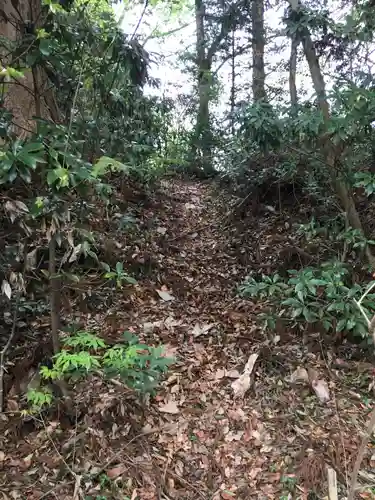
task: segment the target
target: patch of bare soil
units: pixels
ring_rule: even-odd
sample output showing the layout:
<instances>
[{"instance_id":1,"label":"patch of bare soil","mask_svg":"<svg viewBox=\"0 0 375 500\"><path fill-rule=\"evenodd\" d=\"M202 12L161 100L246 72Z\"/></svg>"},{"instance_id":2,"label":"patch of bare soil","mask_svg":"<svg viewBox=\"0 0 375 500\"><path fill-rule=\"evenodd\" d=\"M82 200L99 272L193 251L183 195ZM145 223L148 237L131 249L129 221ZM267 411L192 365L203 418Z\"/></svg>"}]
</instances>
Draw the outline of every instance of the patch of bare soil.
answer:
<instances>
[{"instance_id":1,"label":"patch of bare soil","mask_svg":"<svg viewBox=\"0 0 375 500\"><path fill-rule=\"evenodd\" d=\"M370 406L369 402L373 380L373 367L363 362L344 361L322 343L318 334L310 333L307 341L291 331L267 336L256 322L262 305L243 300L236 295L236 287L250 270L265 271L285 265L285 249L289 247L290 214L268 213L233 222L229 197L216 195L210 184L173 181L164 181L157 198L157 205L145 206L138 215L144 231L138 240L118 233L111 236L114 241L112 256L129 255L129 265L138 264L138 284L125 290L100 296L97 303L83 312L76 306L70 318L115 341L124 330L132 331L151 344L163 343L177 359L155 398L140 398L119 383L107 382L93 376L75 387L76 417L67 421L57 413L26 423L17 411L17 403L9 398L0 438L0 481L3 498L42 499L129 499L133 500L174 499L306 499L323 498L327 493L327 465L336 470L340 487L344 493ZM374 483L370 448L362 466L362 482ZM323 401L312 388L313 381L323 383L330 396L329 401ZM370 489L362 489L360 498L372 498ZM251 373L245 369L249 360L255 363Z\"/></svg>"}]
</instances>

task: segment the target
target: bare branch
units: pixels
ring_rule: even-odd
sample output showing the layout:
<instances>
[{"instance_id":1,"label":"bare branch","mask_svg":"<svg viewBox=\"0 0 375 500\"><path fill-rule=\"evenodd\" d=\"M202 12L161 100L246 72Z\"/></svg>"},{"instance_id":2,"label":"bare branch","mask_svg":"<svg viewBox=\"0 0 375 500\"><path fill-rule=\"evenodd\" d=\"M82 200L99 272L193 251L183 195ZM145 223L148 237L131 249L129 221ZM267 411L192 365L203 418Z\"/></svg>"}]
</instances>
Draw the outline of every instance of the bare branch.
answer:
<instances>
[{"instance_id":1,"label":"bare branch","mask_svg":"<svg viewBox=\"0 0 375 500\"><path fill-rule=\"evenodd\" d=\"M132 41L137 33L138 30L141 24L148 6L149 2L149 0L145 0L144 8L143 9L139 19L132 35L130 39L130 41Z\"/></svg>"}]
</instances>

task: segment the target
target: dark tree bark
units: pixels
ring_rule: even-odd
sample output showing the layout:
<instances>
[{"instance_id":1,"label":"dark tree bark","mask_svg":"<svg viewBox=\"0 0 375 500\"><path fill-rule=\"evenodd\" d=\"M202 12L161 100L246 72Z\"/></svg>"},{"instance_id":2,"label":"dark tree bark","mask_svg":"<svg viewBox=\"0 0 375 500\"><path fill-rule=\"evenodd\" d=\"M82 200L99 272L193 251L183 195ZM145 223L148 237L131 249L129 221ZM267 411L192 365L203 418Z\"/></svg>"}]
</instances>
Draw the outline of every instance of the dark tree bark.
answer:
<instances>
[{"instance_id":1,"label":"dark tree bark","mask_svg":"<svg viewBox=\"0 0 375 500\"><path fill-rule=\"evenodd\" d=\"M253 71L252 86L254 103L266 98L265 83L264 51L265 47L264 24L264 0L253 0L251 8L252 22L252 38L253 60Z\"/></svg>"},{"instance_id":2,"label":"dark tree bark","mask_svg":"<svg viewBox=\"0 0 375 500\"><path fill-rule=\"evenodd\" d=\"M198 74L197 78L198 94L198 107L195 134L195 159L201 164L199 165L207 174L211 169L211 135L209 107L211 84L211 58L208 57L206 49L206 42L204 21L205 11L203 0L195 0L196 36L197 70Z\"/></svg>"},{"instance_id":3,"label":"dark tree bark","mask_svg":"<svg viewBox=\"0 0 375 500\"><path fill-rule=\"evenodd\" d=\"M5 91L4 104L7 109L12 112L15 132L22 137L34 130L35 126L33 115L57 122L60 121L60 115L49 79L42 67L34 66L31 71L26 71L23 78L19 80L14 79ZM35 29L42 26L45 21L42 16L40 0L20 0L16 2L9 0L3 0L0 4L0 35L7 39L12 43L20 43L25 36L25 26L29 22ZM12 64L12 55L0 49L0 63L3 68ZM24 54L28 52L26 46ZM17 65L21 61L15 61Z\"/></svg>"},{"instance_id":4,"label":"dark tree bark","mask_svg":"<svg viewBox=\"0 0 375 500\"><path fill-rule=\"evenodd\" d=\"M297 61L297 57L298 41L295 35L291 39L291 49L289 65L289 84L290 98L291 106L294 107L297 105L298 101L296 81Z\"/></svg>"},{"instance_id":5,"label":"dark tree bark","mask_svg":"<svg viewBox=\"0 0 375 500\"><path fill-rule=\"evenodd\" d=\"M230 99L231 121L231 130L233 136L235 132L235 120L234 116L236 97L236 73L235 64L236 48L235 31L233 28L232 32L231 43L231 84Z\"/></svg>"}]
</instances>

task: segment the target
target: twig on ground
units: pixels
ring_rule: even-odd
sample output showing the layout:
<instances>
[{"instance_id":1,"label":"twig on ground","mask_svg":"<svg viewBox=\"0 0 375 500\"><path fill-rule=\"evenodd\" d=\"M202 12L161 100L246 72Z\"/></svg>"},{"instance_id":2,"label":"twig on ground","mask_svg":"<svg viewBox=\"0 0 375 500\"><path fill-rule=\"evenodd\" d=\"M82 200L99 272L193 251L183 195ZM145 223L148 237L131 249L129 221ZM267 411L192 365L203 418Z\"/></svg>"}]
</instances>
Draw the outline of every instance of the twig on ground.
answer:
<instances>
[{"instance_id":1,"label":"twig on ground","mask_svg":"<svg viewBox=\"0 0 375 500\"><path fill-rule=\"evenodd\" d=\"M357 480L358 475L365 451L375 426L375 406L370 415L370 419L364 436L361 443L354 466L351 479L347 500L354 500L355 493ZM367 290L362 296L359 301L355 301L355 302L366 319L368 326L369 334L375 342L375 314L371 320L368 318L361 305L362 302L365 297L375 286L375 282L370 285L370 286Z\"/></svg>"},{"instance_id":2,"label":"twig on ground","mask_svg":"<svg viewBox=\"0 0 375 500\"><path fill-rule=\"evenodd\" d=\"M55 494L57 490L64 486L66 487L68 485L73 484L73 481L69 481L62 484L58 484L54 486L46 492L39 497L38 500L41 500L46 498L53 494Z\"/></svg>"},{"instance_id":3,"label":"twig on ground","mask_svg":"<svg viewBox=\"0 0 375 500\"><path fill-rule=\"evenodd\" d=\"M203 493L200 489L196 487L192 484L176 473L171 470L169 470L168 474L185 486L189 488L199 495L198 496L206 500L206 498Z\"/></svg>"},{"instance_id":4,"label":"twig on ground","mask_svg":"<svg viewBox=\"0 0 375 500\"><path fill-rule=\"evenodd\" d=\"M123 451L123 449L120 450L120 451L116 453L109 459L97 470L96 469L95 476L97 477L122 455ZM125 448L127 447L133 442L139 438L143 436L146 436L160 431L161 429L162 428L158 427L142 433L135 436L129 441L128 441L124 447Z\"/></svg>"},{"instance_id":5,"label":"twig on ground","mask_svg":"<svg viewBox=\"0 0 375 500\"><path fill-rule=\"evenodd\" d=\"M84 497L82 496L81 487L81 482L82 476L77 474L75 478L75 483L73 496L73 500L78 500L80 496L81 497Z\"/></svg>"},{"instance_id":6,"label":"twig on ground","mask_svg":"<svg viewBox=\"0 0 375 500\"><path fill-rule=\"evenodd\" d=\"M47 426L44 420L42 415L40 415L40 420L37 420L43 423L42 424L46 433L47 438L48 440L52 445L55 451L60 458L64 464L66 468L72 476L77 482L77 475L74 471L66 461L64 457L59 450L54 440L50 435L50 434L47 429Z\"/></svg>"},{"instance_id":7,"label":"twig on ground","mask_svg":"<svg viewBox=\"0 0 375 500\"><path fill-rule=\"evenodd\" d=\"M172 460L172 456L169 454L168 454L167 458L163 471L160 483L159 490L159 496L162 497L163 495L165 496L164 490L166 485L166 477L168 469L169 466Z\"/></svg>"},{"instance_id":8,"label":"twig on ground","mask_svg":"<svg viewBox=\"0 0 375 500\"><path fill-rule=\"evenodd\" d=\"M328 496L329 500L338 500L337 481L336 471L330 467L328 467L327 470L328 490Z\"/></svg>"},{"instance_id":9,"label":"twig on ground","mask_svg":"<svg viewBox=\"0 0 375 500\"><path fill-rule=\"evenodd\" d=\"M355 463L352 474L349 491L348 493L347 500L354 500L355 493L357 480L358 475L365 451L366 448L371 436L375 426L375 406L370 415L370 420L360 446Z\"/></svg>"},{"instance_id":10,"label":"twig on ground","mask_svg":"<svg viewBox=\"0 0 375 500\"><path fill-rule=\"evenodd\" d=\"M337 401L334 393L333 398L335 407L335 411L339 432L341 444L343 451L344 456L345 478L345 482L346 488L348 488L349 482L348 467L347 456L345 446L345 442L344 438L341 424L340 419L339 409ZM320 347L322 356L327 369L330 375L332 376L332 371L328 363L324 351L320 342ZM328 476L328 483L330 478ZM336 475L336 471L335 472Z\"/></svg>"}]
</instances>

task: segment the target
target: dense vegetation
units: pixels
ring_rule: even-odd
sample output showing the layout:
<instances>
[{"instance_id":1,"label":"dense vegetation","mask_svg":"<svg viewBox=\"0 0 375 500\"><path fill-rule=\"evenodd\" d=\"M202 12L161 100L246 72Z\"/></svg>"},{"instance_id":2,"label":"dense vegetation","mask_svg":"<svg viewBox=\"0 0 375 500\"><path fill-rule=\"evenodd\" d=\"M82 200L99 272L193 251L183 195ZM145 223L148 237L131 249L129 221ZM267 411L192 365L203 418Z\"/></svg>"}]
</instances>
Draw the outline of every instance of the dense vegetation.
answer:
<instances>
[{"instance_id":1,"label":"dense vegetation","mask_svg":"<svg viewBox=\"0 0 375 500\"><path fill-rule=\"evenodd\" d=\"M98 328L93 331L89 321L73 322L78 303L85 302L94 311L93 282L109 299L119 293L131 293L146 270L145 257L137 268L121 254L122 243L109 238L114 229L131 242L131 255L138 255L146 231L126 201L147 205L165 179L206 180L214 187L222 213L239 234L250 221L275 216L283 218L283 246L265 266L259 251L233 286L237 297L256 301L261 310L257 315L258 328L266 336L282 331L318 333L327 343L360 344L365 356L371 356L375 294L372 290L375 261L375 229L373 218L375 183L375 83L372 56L374 50L375 14L372 1L289 2L268 4L262 0L161 0L120 4L104 0L7 0L0 7L0 176L2 228L0 254L1 301L5 315L0 347L0 412L5 411L13 377L7 377L7 362L25 341L26 331L48 315L48 335L33 336L33 354L21 367L22 372L36 366L37 383L27 385L27 415L50 410L62 396L67 414L74 414L71 387L91 374L116 381L143 394L153 393L173 361L153 339L141 340L124 326L121 338L109 343ZM148 42L155 39L166 52L178 40L183 43L172 61L148 50ZM153 73L156 67L165 68L173 93ZM150 31L153 18L165 27ZM168 302L168 293L161 287L160 296ZM176 73L187 83L180 89ZM184 30L194 27L192 41ZM116 17L119 8L124 10L119 22ZM127 16L136 22L126 23Z\"/></svg>"}]
</instances>

